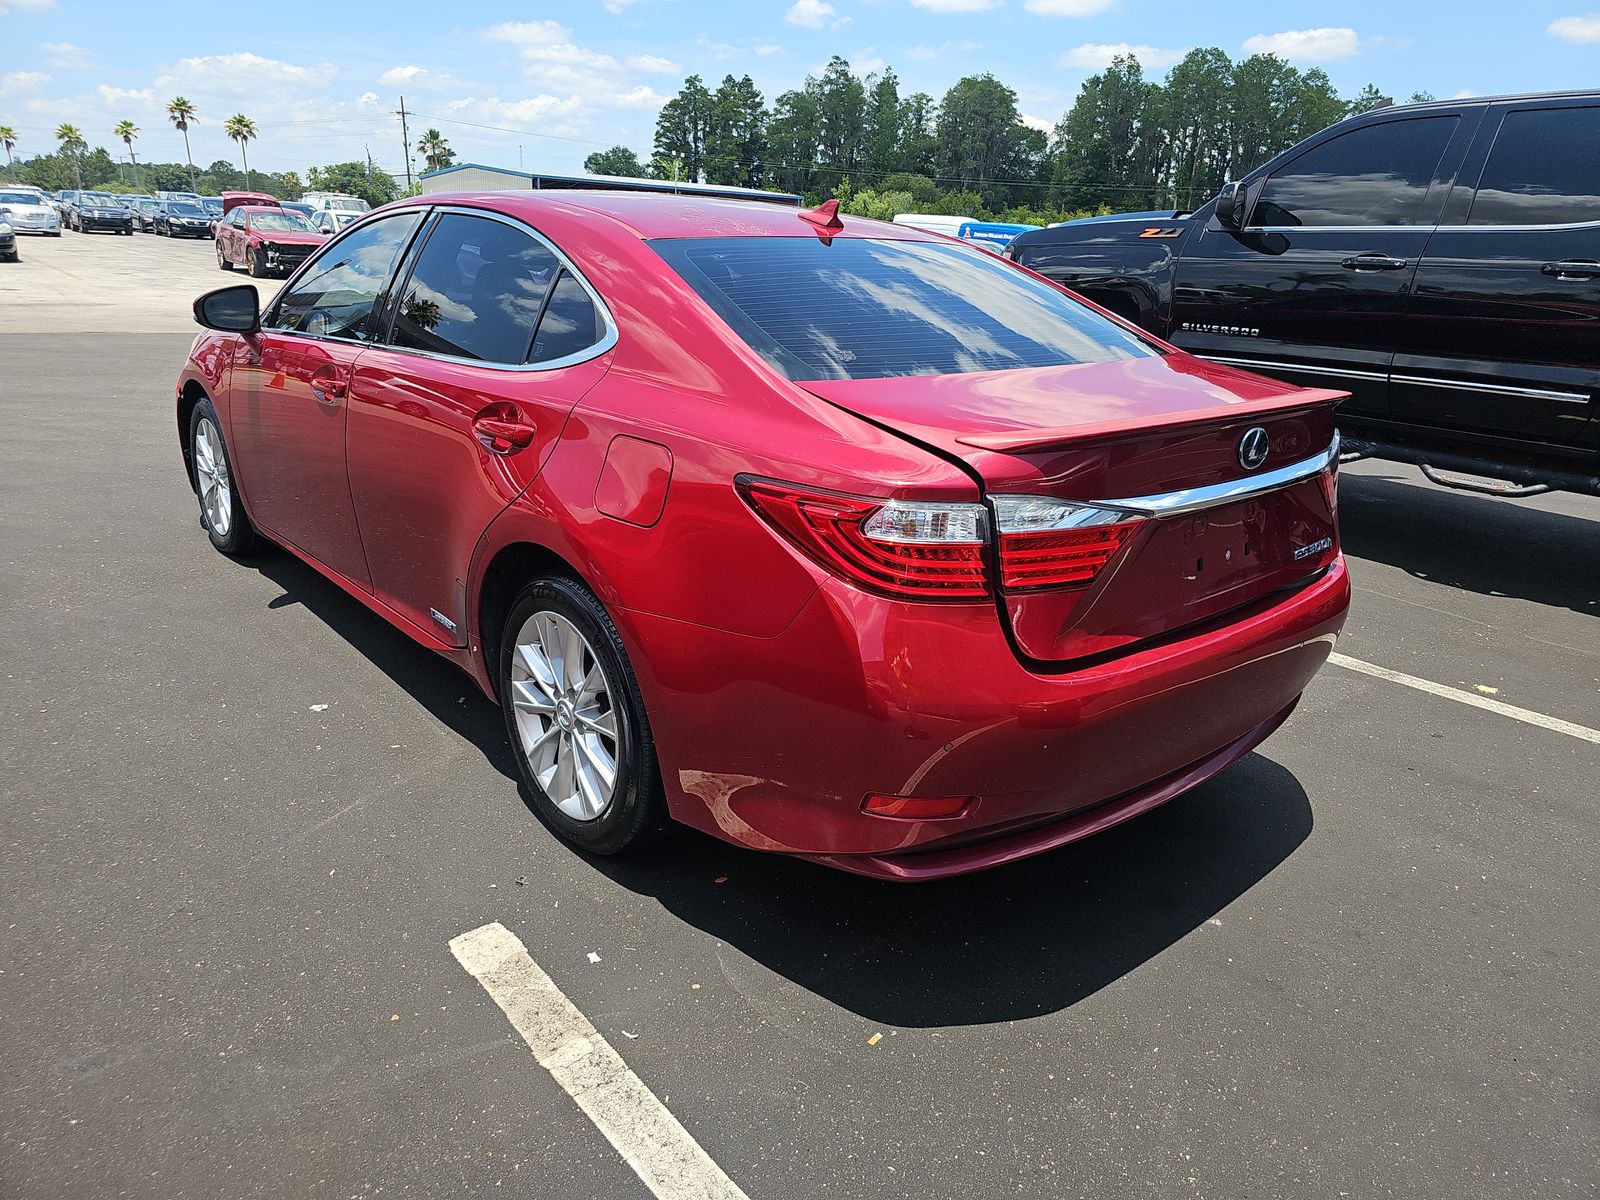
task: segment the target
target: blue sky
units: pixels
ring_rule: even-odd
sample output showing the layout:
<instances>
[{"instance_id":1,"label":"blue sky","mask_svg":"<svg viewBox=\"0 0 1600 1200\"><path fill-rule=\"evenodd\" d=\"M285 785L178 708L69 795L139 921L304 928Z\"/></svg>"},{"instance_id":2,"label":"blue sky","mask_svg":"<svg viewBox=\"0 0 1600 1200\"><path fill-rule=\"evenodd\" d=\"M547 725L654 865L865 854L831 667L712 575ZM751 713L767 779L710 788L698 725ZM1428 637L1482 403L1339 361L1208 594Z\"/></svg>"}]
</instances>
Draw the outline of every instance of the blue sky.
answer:
<instances>
[{"instance_id":1,"label":"blue sky","mask_svg":"<svg viewBox=\"0 0 1600 1200\"><path fill-rule=\"evenodd\" d=\"M1524 0L1520 3L1422 0L1262 6L1212 2L1155 4L1134 0L576 0L565 4L331 3L284 0L173 4L150 0L0 0L0 122L17 128L22 156L53 148L52 131L63 120L80 125L91 143L120 151L109 130L124 117L141 125L140 160L182 160L182 140L161 115L164 102L180 92L196 104L202 120L191 132L197 163L237 156L220 122L240 110L260 127L250 163L276 171L371 155L382 168L404 173L397 109L401 93L416 114L412 132L437 124L463 159L553 171L576 170L590 151L621 142L647 156L657 109L694 72L713 85L726 73L749 73L770 100L841 53L861 72L891 65L909 90L940 94L960 75L990 71L1017 90L1025 117L1044 128L1058 120L1083 81L1122 47L1136 47L1149 73L1158 76L1188 47L1215 44L1237 57L1256 49L1274 50L1300 66L1322 66L1346 95L1370 81L1399 98L1421 89L1440 96L1600 86L1600 0Z\"/></svg>"}]
</instances>

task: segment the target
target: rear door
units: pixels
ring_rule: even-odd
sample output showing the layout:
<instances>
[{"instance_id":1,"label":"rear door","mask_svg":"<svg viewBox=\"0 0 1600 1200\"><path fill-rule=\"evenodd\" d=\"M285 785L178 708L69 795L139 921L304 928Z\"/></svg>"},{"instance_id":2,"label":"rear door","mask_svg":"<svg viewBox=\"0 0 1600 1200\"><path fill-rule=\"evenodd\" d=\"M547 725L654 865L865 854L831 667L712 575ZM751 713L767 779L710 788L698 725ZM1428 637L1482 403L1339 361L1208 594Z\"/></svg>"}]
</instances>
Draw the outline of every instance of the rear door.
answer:
<instances>
[{"instance_id":1,"label":"rear door","mask_svg":"<svg viewBox=\"0 0 1600 1200\"><path fill-rule=\"evenodd\" d=\"M354 367L347 441L350 483L375 593L397 611L448 644L466 644L465 579L472 549L493 518L532 482L553 448L573 407L606 371L615 334L602 306L565 258L530 228L494 214L447 209L434 219L396 292L384 345L366 351Z\"/></svg>"},{"instance_id":2,"label":"rear door","mask_svg":"<svg viewBox=\"0 0 1600 1200\"><path fill-rule=\"evenodd\" d=\"M1600 98L1497 104L1490 111L1477 146L1418 271L1393 366L1393 409L1397 419L1560 447L1600 448L1600 423L1594 419L1600 390Z\"/></svg>"},{"instance_id":3,"label":"rear door","mask_svg":"<svg viewBox=\"0 0 1600 1200\"><path fill-rule=\"evenodd\" d=\"M352 365L374 340L374 319L400 258L422 219L422 211L411 208L382 219L328 249L269 307L247 362L235 365L231 375L228 422L237 472L252 514L263 526L344 577L364 586L370 582L355 518L345 459L347 403Z\"/></svg>"},{"instance_id":4,"label":"rear door","mask_svg":"<svg viewBox=\"0 0 1600 1200\"><path fill-rule=\"evenodd\" d=\"M1381 416L1388 412L1388 369L1394 349L1394 325L1467 141L1462 111L1431 111L1329 132L1252 183L1250 208L1241 230L1227 228L1213 217L1185 248L1176 266L1171 341L1204 357L1305 383L1318 382L1351 392L1344 411Z\"/></svg>"}]
</instances>

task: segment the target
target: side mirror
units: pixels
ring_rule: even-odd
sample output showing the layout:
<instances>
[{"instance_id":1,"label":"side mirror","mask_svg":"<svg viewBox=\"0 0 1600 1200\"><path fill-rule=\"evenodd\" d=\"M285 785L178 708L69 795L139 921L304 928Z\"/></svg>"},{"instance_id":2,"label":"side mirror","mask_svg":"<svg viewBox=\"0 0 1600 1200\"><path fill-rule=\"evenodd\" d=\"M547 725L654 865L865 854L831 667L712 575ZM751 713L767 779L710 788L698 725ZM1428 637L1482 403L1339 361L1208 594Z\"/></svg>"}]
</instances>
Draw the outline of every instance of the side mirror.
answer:
<instances>
[{"instance_id":1,"label":"side mirror","mask_svg":"<svg viewBox=\"0 0 1600 1200\"><path fill-rule=\"evenodd\" d=\"M1240 182L1230 182L1225 184L1217 200L1215 212L1219 222L1228 228L1237 229L1241 228L1245 217L1248 198L1247 184Z\"/></svg>"},{"instance_id":2,"label":"side mirror","mask_svg":"<svg viewBox=\"0 0 1600 1200\"><path fill-rule=\"evenodd\" d=\"M243 284L221 288L202 295L194 303L193 310L196 321L202 326L220 331L247 334L260 329L259 294L253 285Z\"/></svg>"}]
</instances>

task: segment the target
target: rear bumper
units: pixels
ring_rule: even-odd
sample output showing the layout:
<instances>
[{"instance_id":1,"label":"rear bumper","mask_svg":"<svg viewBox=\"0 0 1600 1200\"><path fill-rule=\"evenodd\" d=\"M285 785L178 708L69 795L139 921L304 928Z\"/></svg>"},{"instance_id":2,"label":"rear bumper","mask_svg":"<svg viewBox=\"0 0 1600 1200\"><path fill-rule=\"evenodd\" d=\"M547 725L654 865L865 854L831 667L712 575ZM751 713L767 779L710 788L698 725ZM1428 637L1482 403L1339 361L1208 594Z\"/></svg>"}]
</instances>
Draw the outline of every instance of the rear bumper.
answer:
<instances>
[{"instance_id":1,"label":"rear bumper","mask_svg":"<svg viewBox=\"0 0 1600 1200\"><path fill-rule=\"evenodd\" d=\"M1331 650L1348 608L1349 580L1340 558L1319 579L1177 639L1072 672L1050 676L1029 671L1013 655L992 604L922 606L880 600L830 581L781 635L770 639L742 638L628 612L618 621L645 690L670 806L676 819L744 846L802 855L863 874L917 880L979 869L1057 847L1156 806L1240 758L1284 719ZM867 794L969 798L959 817L902 821L865 814L860 809Z\"/></svg>"}]
</instances>

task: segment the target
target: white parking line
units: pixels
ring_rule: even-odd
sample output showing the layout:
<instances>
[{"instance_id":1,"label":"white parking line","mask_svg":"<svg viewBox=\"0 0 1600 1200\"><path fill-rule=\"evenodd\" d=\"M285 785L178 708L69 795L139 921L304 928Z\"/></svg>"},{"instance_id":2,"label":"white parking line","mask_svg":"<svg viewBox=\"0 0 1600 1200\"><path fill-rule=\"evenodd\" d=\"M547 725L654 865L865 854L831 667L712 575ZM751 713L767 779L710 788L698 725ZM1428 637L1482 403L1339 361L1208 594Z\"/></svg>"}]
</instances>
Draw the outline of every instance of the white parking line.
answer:
<instances>
[{"instance_id":1,"label":"white parking line","mask_svg":"<svg viewBox=\"0 0 1600 1200\"><path fill-rule=\"evenodd\" d=\"M734 1184L529 955L521 940L496 921L452 939L449 945L458 962L485 987L540 1062L572 1097L656 1196L666 1200L748 1200L743 1191Z\"/></svg>"},{"instance_id":2,"label":"white parking line","mask_svg":"<svg viewBox=\"0 0 1600 1200\"><path fill-rule=\"evenodd\" d=\"M1600 731L1558 718L1552 717L1469 692L1382 667L1335 652L1328 659L1335 665L1408 687L1593 743L1600 744Z\"/></svg>"}]
</instances>

